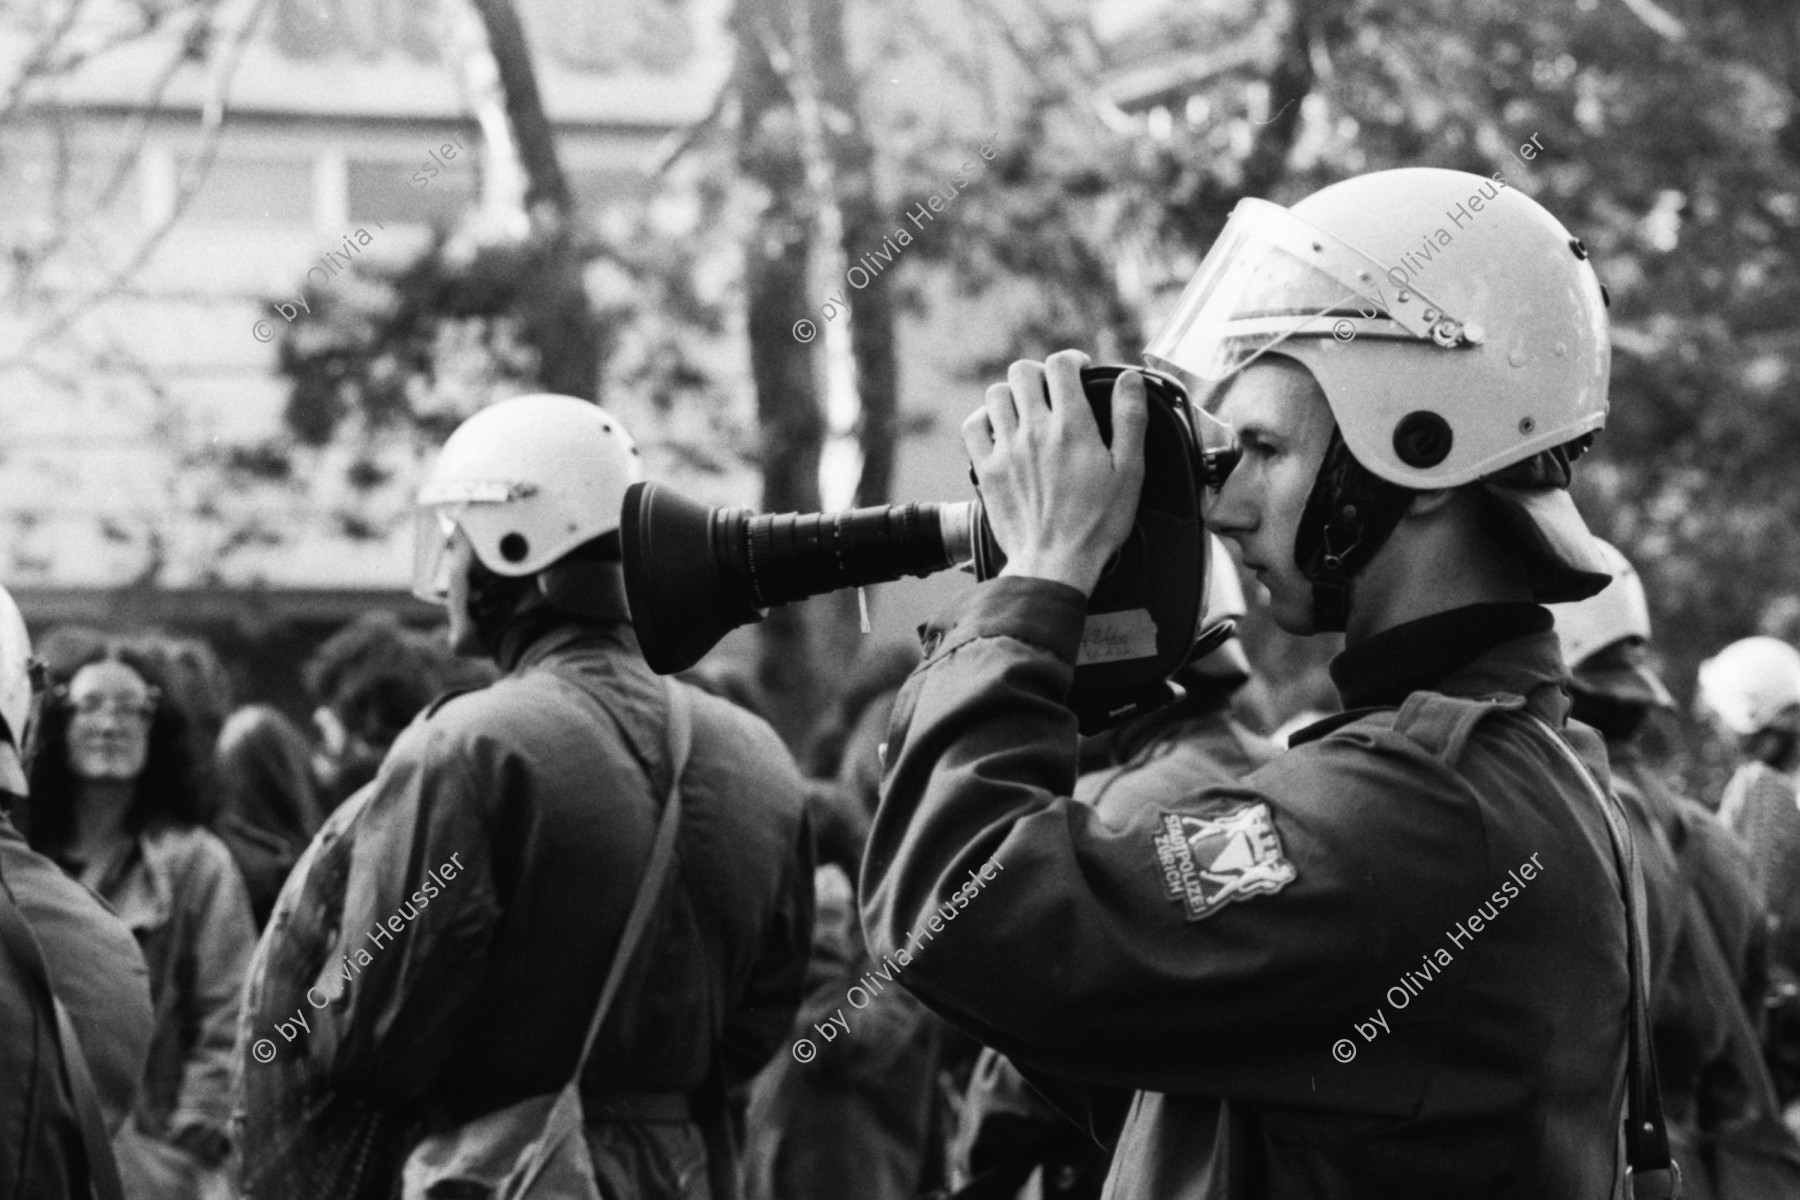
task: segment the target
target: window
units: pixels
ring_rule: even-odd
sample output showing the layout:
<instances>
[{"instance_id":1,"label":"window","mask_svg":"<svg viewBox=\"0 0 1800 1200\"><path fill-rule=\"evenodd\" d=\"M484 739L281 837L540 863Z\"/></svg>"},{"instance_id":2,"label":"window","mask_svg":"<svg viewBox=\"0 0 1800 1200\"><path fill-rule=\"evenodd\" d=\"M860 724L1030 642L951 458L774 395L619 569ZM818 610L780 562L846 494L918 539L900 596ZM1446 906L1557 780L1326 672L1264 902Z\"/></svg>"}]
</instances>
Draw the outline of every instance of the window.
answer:
<instances>
[{"instance_id":1,"label":"window","mask_svg":"<svg viewBox=\"0 0 1800 1200\"><path fill-rule=\"evenodd\" d=\"M479 199L474 154L478 146L468 135L460 139L468 149L448 158L441 145L454 145L455 138L446 138L410 162L351 160L347 168L348 216L353 225L371 222L452 223Z\"/></svg>"}]
</instances>

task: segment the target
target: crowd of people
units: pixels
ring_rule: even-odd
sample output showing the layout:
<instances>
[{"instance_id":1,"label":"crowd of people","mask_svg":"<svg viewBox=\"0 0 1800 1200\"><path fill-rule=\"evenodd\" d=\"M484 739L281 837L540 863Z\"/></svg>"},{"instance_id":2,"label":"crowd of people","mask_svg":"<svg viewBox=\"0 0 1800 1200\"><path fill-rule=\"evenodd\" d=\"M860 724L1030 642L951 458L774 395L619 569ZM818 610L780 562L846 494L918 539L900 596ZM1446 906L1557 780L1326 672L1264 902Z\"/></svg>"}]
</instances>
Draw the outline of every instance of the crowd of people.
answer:
<instances>
[{"instance_id":1,"label":"crowd of people","mask_svg":"<svg viewBox=\"0 0 1800 1200\"><path fill-rule=\"evenodd\" d=\"M269 704L232 705L227 671L194 638L62 628L32 641L9 596L0 607L0 1196L151 1200L352 1200L597 1195L662 1200L1092 1197L1624 1196L1625 1177L1678 1171L1691 1197L1781 1196L1800 1154L1800 649L1764 636L1723 646L1699 671L1698 712L1740 761L1722 796L1682 797L1639 743L1674 698L1657 671L1646 593L1630 561L1586 532L1566 494L1572 463L1604 415L1604 337L1534 359L1526 400L1513 393L1525 354L1483 367L1478 347L1522 324L1605 320L1585 257L1536 204L1505 189L1459 244L1515 270L1523 299L1457 291L1454 259L1440 265L1420 338L1479 370L1455 383L1488 408L1460 410L1443 380L1402 378L1450 416L1387 428L1350 355L1405 376L1430 356L1302 324L1267 342L1268 308L1212 292L1213 344L1160 343L1241 438L1242 457L1209 510L1291 633L1347 632L1332 672L1342 709L1285 730L1246 700L1257 671L1242 640L1216 636L1176 673L1176 702L1079 741L1063 699L1078 660L1085 599L1136 515L1144 392L1129 372L1117 386L1110 446L1087 415L1073 354L1015 366L963 430L1008 567L924 630L924 644L867 647L798 748L775 736L754 674L722 659L665 681L640 656L621 572L620 502L643 473L636 444L607 410L564 396L526 396L489 405L450 436L422 488L415 591L446 609L439 633L369 613L321 644L304 673L316 707L309 730ZM1266 245L1364 244L1407 234L1395 214L1469 186L1452 172L1384 172L1254 220L1294 223ZM1246 618L1246 587L1216 535L1203 626ZM1403 343L1409 316L1342 307ZM1243 356L1240 309L1261 321L1257 355ZM1295 276L1262 264L1257 288Z\"/></svg>"}]
</instances>

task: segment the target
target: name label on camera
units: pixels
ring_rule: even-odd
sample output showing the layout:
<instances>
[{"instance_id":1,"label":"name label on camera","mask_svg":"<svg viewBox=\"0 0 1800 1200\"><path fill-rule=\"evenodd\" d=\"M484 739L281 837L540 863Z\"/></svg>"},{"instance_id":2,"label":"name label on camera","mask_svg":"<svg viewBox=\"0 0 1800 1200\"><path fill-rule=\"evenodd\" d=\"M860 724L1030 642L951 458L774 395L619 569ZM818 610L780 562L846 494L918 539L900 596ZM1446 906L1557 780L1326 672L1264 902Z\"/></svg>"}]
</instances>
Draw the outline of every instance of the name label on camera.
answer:
<instances>
[{"instance_id":1,"label":"name label on camera","mask_svg":"<svg viewBox=\"0 0 1800 1200\"><path fill-rule=\"evenodd\" d=\"M1085 623L1076 665L1122 661L1156 656L1157 650L1157 629L1149 612L1145 607L1131 610L1089 615Z\"/></svg>"}]
</instances>

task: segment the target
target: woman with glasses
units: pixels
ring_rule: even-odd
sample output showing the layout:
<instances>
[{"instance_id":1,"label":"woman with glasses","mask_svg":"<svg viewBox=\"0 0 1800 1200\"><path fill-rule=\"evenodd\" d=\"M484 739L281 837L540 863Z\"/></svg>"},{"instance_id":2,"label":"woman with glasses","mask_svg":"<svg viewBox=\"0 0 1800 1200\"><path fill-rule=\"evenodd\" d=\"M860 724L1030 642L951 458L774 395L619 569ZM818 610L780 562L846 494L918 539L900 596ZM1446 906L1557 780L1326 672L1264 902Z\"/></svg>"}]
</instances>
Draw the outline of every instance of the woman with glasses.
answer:
<instances>
[{"instance_id":1,"label":"woman with glasses","mask_svg":"<svg viewBox=\"0 0 1800 1200\"><path fill-rule=\"evenodd\" d=\"M222 1165L230 1149L229 1100L231 1057L240 990L255 938L246 888L225 844L206 827L211 808L185 714L165 697L158 665L131 647L109 644L94 648L76 663L45 709L42 741L31 774L31 843L110 903L138 939L149 967L155 1027L144 1079L132 1116L114 1140L129 1200L183 1200L223 1193Z\"/></svg>"}]
</instances>

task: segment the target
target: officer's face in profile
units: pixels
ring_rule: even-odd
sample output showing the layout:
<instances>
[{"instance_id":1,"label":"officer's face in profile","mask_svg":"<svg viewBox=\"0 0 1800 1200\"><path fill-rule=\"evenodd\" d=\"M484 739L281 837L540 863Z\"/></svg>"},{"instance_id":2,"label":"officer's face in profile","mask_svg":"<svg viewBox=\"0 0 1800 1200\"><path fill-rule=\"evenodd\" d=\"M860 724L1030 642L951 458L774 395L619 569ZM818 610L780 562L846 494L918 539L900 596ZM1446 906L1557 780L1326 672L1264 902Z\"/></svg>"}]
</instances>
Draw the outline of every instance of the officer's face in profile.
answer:
<instances>
[{"instance_id":1,"label":"officer's face in profile","mask_svg":"<svg viewBox=\"0 0 1800 1200\"><path fill-rule=\"evenodd\" d=\"M1235 428L1244 453L1208 512L1209 527L1238 543L1245 565L1268 590L1274 621L1285 631L1298 634L1313 633L1312 588L1295 561L1295 540L1301 517L1328 447L1335 424L1324 394L1308 371L1290 359L1265 357L1251 364L1231 382L1213 414Z\"/></svg>"}]
</instances>

